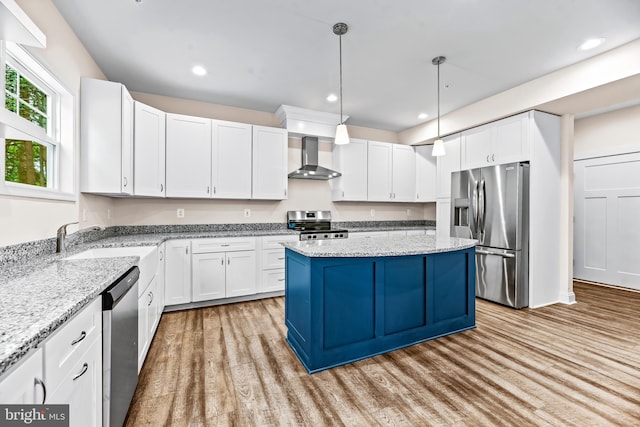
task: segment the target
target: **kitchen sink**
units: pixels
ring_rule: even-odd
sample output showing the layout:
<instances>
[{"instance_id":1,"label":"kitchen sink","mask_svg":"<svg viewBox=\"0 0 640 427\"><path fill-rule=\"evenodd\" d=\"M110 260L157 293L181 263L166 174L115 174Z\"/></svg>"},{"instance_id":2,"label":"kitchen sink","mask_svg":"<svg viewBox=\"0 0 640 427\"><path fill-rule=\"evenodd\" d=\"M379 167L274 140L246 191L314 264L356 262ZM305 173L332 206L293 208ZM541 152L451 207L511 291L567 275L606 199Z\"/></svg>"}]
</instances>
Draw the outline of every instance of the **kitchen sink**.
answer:
<instances>
[{"instance_id":1,"label":"kitchen sink","mask_svg":"<svg viewBox=\"0 0 640 427\"><path fill-rule=\"evenodd\" d=\"M119 257L138 256L139 260L137 264L140 270L139 286L138 287L141 294L156 274L158 262L157 246L143 246L141 247L114 247L90 249L64 258L66 260L105 258Z\"/></svg>"}]
</instances>

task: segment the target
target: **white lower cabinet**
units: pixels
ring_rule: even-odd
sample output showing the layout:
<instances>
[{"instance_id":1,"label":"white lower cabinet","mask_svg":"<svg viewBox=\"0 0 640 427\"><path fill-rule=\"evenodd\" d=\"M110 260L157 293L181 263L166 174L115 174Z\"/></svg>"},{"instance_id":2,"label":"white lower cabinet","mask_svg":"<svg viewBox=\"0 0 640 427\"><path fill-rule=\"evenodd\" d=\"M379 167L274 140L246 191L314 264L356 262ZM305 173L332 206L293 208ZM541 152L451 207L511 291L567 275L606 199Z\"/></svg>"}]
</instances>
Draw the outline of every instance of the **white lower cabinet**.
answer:
<instances>
[{"instance_id":1,"label":"white lower cabinet","mask_svg":"<svg viewBox=\"0 0 640 427\"><path fill-rule=\"evenodd\" d=\"M58 404L70 404L70 426L102 426L102 303L101 298L97 298L52 335L44 344L44 381L49 391L45 403Z\"/></svg>"},{"instance_id":2,"label":"white lower cabinet","mask_svg":"<svg viewBox=\"0 0 640 427\"><path fill-rule=\"evenodd\" d=\"M165 288L164 301L165 305L171 305L182 304L191 302L191 256L190 254L191 240L170 240L165 243Z\"/></svg>"},{"instance_id":3,"label":"white lower cabinet","mask_svg":"<svg viewBox=\"0 0 640 427\"><path fill-rule=\"evenodd\" d=\"M450 237L451 211L451 203L449 199L439 199L436 203L436 235L439 237Z\"/></svg>"},{"instance_id":4,"label":"white lower cabinet","mask_svg":"<svg viewBox=\"0 0 640 427\"><path fill-rule=\"evenodd\" d=\"M65 375L56 390L47 398L46 402L52 404L69 404L69 422L71 427L102 427L102 339L94 339L84 354Z\"/></svg>"},{"instance_id":5,"label":"white lower cabinet","mask_svg":"<svg viewBox=\"0 0 640 427\"><path fill-rule=\"evenodd\" d=\"M258 292L274 292L283 291L285 287L285 250L281 243L300 240L298 235L281 235L279 236L265 236L261 238L261 245L260 274Z\"/></svg>"},{"instance_id":6,"label":"white lower cabinet","mask_svg":"<svg viewBox=\"0 0 640 427\"><path fill-rule=\"evenodd\" d=\"M161 302L162 292L157 273L148 286L138 298L138 372L140 372L155 333L163 308Z\"/></svg>"},{"instance_id":7,"label":"white lower cabinet","mask_svg":"<svg viewBox=\"0 0 640 427\"><path fill-rule=\"evenodd\" d=\"M240 238L200 239L193 242L192 269L192 298L193 302L255 294L257 289L256 282L256 270L255 237L243 237Z\"/></svg>"},{"instance_id":8,"label":"white lower cabinet","mask_svg":"<svg viewBox=\"0 0 640 427\"><path fill-rule=\"evenodd\" d=\"M39 404L43 403L45 386L43 382L43 350L38 348L28 356L24 357L17 366L12 368L0 377L0 403L5 404Z\"/></svg>"}]
</instances>

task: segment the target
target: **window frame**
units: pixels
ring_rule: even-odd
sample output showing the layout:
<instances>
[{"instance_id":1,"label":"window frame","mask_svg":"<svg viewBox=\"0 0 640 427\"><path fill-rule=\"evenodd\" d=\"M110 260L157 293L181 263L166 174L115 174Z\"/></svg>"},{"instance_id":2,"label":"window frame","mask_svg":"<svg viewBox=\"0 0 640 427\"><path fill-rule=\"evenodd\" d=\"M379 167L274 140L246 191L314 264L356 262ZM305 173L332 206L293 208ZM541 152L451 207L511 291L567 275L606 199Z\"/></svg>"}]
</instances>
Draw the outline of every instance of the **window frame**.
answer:
<instances>
[{"instance_id":1,"label":"window frame","mask_svg":"<svg viewBox=\"0 0 640 427\"><path fill-rule=\"evenodd\" d=\"M11 111L6 109L4 98L0 111L0 190L0 195L16 196L47 199L77 201L75 146L75 97L58 79L55 75L22 47L14 43L0 40L0 93L6 97L5 78L5 64L15 69L35 86L48 95L47 130ZM47 187L5 181L5 139L30 140L48 147L47 172Z\"/></svg>"}]
</instances>

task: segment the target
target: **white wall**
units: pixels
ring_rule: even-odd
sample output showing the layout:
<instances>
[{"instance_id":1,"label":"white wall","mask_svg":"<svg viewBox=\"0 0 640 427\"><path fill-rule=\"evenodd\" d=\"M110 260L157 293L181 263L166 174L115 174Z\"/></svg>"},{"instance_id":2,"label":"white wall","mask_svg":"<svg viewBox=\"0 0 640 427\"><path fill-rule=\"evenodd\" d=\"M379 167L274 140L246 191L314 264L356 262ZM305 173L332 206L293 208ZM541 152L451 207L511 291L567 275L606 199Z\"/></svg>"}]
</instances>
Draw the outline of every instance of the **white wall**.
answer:
<instances>
[{"instance_id":1,"label":"white wall","mask_svg":"<svg viewBox=\"0 0 640 427\"><path fill-rule=\"evenodd\" d=\"M575 136L574 156L576 160L609 155L621 154L640 151L640 105L581 119L575 121L574 138Z\"/></svg>"}]
</instances>

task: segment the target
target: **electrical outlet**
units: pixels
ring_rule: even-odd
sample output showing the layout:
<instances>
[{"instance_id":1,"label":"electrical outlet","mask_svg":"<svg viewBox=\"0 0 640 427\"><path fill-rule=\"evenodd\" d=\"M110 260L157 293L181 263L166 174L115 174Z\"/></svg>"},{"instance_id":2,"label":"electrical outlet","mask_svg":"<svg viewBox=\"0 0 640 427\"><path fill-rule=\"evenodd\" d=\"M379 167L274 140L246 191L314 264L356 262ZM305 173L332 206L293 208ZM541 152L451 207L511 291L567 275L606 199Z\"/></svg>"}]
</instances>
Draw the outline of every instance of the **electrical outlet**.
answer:
<instances>
[{"instance_id":1,"label":"electrical outlet","mask_svg":"<svg viewBox=\"0 0 640 427\"><path fill-rule=\"evenodd\" d=\"M251 210L249 209L244 209L244 216L245 218L249 218L251 215Z\"/></svg>"},{"instance_id":2,"label":"electrical outlet","mask_svg":"<svg viewBox=\"0 0 640 427\"><path fill-rule=\"evenodd\" d=\"M177 218L184 218L185 214L185 210L181 208L178 208L177 211Z\"/></svg>"},{"instance_id":3,"label":"electrical outlet","mask_svg":"<svg viewBox=\"0 0 640 427\"><path fill-rule=\"evenodd\" d=\"M111 219L112 218L111 209L108 208L107 211L107 219Z\"/></svg>"},{"instance_id":4,"label":"electrical outlet","mask_svg":"<svg viewBox=\"0 0 640 427\"><path fill-rule=\"evenodd\" d=\"M371 217L375 217L375 209L371 209L370 211L370 215Z\"/></svg>"}]
</instances>

